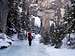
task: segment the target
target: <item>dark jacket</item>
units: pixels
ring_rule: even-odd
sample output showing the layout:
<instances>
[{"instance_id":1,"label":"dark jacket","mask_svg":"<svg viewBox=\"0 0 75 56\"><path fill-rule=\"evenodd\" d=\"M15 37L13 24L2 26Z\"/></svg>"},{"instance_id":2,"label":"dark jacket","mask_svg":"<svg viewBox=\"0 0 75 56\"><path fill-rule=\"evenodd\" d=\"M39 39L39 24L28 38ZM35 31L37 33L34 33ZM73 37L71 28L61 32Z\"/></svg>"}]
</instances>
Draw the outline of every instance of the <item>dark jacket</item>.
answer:
<instances>
[{"instance_id":1,"label":"dark jacket","mask_svg":"<svg viewBox=\"0 0 75 56\"><path fill-rule=\"evenodd\" d=\"M28 40L31 41L32 40L32 36L30 31L28 34Z\"/></svg>"}]
</instances>

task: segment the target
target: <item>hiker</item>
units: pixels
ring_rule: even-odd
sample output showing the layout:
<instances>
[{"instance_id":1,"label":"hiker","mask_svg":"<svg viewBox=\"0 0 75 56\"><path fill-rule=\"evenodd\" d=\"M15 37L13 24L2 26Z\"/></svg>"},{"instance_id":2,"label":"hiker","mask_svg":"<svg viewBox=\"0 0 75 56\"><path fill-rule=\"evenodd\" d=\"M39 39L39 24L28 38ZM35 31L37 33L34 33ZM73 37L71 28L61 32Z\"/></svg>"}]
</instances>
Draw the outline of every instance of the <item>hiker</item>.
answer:
<instances>
[{"instance_id":1,"label":"hiker","mask_svg":"<svg viewBox=\"0 0 75 56\"><path fill-rule=\"evenodd\" d=\"M32 38L31 32L28 32L28 36L29 46L31 46Z\"/></svg>"}]
</instances>

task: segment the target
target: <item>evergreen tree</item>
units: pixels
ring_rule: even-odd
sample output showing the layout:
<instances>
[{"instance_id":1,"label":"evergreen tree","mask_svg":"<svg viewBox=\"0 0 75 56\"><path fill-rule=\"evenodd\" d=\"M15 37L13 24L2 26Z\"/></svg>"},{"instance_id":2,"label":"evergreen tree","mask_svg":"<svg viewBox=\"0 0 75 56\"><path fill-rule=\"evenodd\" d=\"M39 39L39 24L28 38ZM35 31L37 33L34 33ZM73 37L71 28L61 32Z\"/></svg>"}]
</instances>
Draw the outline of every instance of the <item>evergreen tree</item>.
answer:
<instances>
[{"instance_id":1,"label":"evergreen tree","mask_svg":"<svg viewBox=\"0 0 75 56\"><path fill-rule=\"evenodd\" d=\"M65 30L65 34L66 32L69 33L75 32L75 0L71 0L71 6L70 7L67 5L64 16L64 21L67 23L64 25L68 26L66 28L68 29Z\"/></svg>"},{"instance_id":2,"label":"evergreen tree","mask_svg":"<svg viewBox=\"0 0 75 56\"><path fill-rule=\"evenodd\" d=\"M68 38L69 46L72 47L70 46L74 44L70 42L72 41L70 35L71 33L75 33L75 0L71 0L71 6L68 6L67 4L64 16L64 21L66 22L65 27L66 25L64 33L68 33L69 34Z\"/></svg>"},{"instance_id":3,"label":"evergreen tree","mask_svg":"<svg viewBox=\"0 0 75 56\"><path fill-rule=\"evenodd\" d=\"M18 33L21 32L22 28L23 30L29 30L29 22L30 20L29 20L29 14L28 14L29 13L29 10L28 9L29 6L27 6L29 4L25 2L28 2L26 0L9 0L9 13L8 13L8 17L7 17L7 33L8 35L13 34L14 32L12 29L15 29L17 33L18 32ZM11 29L11 28L13 28ZM27 12L27 13L26 12ZM26 14L25 13L26 13Z\"/></svg>"}]
</instances>

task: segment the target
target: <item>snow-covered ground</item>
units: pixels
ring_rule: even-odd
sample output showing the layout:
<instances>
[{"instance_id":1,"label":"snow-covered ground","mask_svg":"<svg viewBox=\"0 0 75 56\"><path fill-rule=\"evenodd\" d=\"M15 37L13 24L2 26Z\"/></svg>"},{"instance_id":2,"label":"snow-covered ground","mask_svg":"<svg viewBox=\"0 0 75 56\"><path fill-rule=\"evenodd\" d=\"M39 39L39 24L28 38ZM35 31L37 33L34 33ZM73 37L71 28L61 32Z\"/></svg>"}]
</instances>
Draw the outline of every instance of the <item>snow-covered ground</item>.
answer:
<instances>
[{"instance_id":1,"label":"snow-covered ground","mask_svg":"<svg viewBox=\"0 0 75 56\"><path fill-rule=\"evenodd\" d=\"M44 46L45 50L46 53L50 56L75 56L75 49L69 49L65 48L57 49L48 45L49 46ZM43 48L43 45L42 46Z\"/></svg>"},{"instance_id":2,"label":"snow-covered ground","mask_svg":"<svg viewBox=\"0 0 75 56\"><path fill-rule=\"evenodd\" d=\"M0 56L75 56L75 49L68 49L64 48L56 49L52 47L49 45L45 46L47 45L39 44L39 40L41 36L38 34L34 37L36 37L32 42L32 46L28 46L28 41L24 41L26 40L22 41L18 40L14 41L13 45L10 47L6 49L0 50Z\"/></svg>"},{"instance_id":3,"label":"snow-covered ground","mask_svg":"<svg viewBox=\"0 0 75 56\"><path fill-rule=\"evenodd\" d=\"M13 43L13 46L10 47L6 49L0 50L0 56L48 56L44 51L45 49L41 47L38 41L40 39L36 38L38 39L34 39L32 42L32 46L30 46L28 45L28 41L23 40L25 41L20 41L18 40ZM39 36L39 35L38 34L38 36Z\"/></svg>"},{"instance_id":4,"label":"snow-covered ground","mask_svg":"<svg viewBox=\"0 0 75 56\"><path fill-rule=\"evenodd\" d=\"M4 47L8 47L13 44L13 42L10 38L9 40L10 36L9 38L6 34L3 33L0 33L0 49Z\"/></svg>"}]
</instances>

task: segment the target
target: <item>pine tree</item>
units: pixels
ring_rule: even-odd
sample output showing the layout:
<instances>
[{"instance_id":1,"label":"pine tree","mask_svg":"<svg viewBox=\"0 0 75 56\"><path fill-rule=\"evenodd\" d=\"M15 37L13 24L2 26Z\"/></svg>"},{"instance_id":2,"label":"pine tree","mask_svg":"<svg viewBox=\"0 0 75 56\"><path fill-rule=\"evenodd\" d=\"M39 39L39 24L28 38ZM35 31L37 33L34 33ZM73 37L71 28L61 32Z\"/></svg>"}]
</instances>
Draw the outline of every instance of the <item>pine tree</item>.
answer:
<instances>
[{"instance_id":1,"label":"pine tree","mask_svg":"<svg viewBox=\"0 0 75 56\"><path fill-rule=\"evenodd\" d=\"M9 13L8 13L8 17L7 17L7 34L11 35L10 34L13 34L14 32L13 30L10 30L11 27L13 29L14 28L18 33L21 32L22 28L23 30L29 30L29 22L30 20L29 20L29 10L28 9L29 6L28 6L28 3L26 3L27 1L26 0L9 0ZM27 13L26 12L27 12ZM26 14L25 13L26 13Z\"/></svg>"},{"instance_id":2,"label":"pine tree","mask_svg":"<svg viewBox=\"0 0 75 56\"><path fill-rule=\"evenodd\" d=\"M66 28L65 32L70 33L75 32L75 0L71 0L71 6L69 8L68 4L64 15L64 21L67 22L66 24L67 28L66 26L67 30Z\"/></svg>"}]
</instances>

